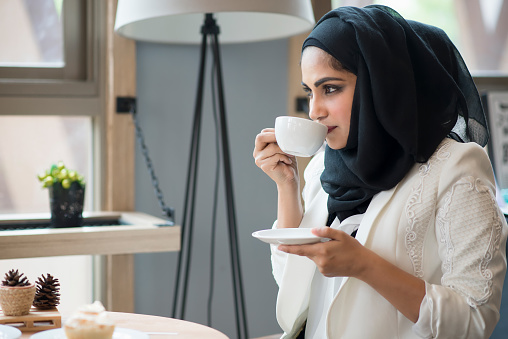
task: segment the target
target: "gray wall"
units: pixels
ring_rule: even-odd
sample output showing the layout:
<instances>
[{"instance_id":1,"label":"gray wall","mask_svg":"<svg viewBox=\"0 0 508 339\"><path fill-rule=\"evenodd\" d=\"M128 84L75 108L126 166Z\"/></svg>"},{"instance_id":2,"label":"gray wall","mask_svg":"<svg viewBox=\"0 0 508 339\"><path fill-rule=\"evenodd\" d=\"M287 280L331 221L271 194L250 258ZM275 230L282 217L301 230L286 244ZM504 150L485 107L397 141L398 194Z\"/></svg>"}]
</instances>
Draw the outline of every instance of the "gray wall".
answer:
<instances>
[{"instance_id":1,"label":"gray wall","mask_svg":"<svg viewBox=\"0 0 508 339\"><path fill-rule=\"evenodd\" d=\"M268 42L222 46L222 61L232 163L239 243L249 334L253 337L281 332L275 320L276 285L271 275L269 246L251 237L253 231L270 228L276 216L276 188L272 181L257 168L252 157L255 136L262 128L273 126L275 116L286 114L287 76L287 39ZM192 46L137 43L137 91L139 120L146 135L146 141L167 204L175 208L177 224L182 222L185 182L199 61L199 46ZM203 324L207 322L206 304L208 299L210 238L215 161L216 157L210 93L210 63L208 63L206 78L201 153L193 248L186 319ZM136 313L170 316L172 303L177 254L138 254L135 259L136 269ZM234 308L222 178L218 212L214 299L211 325L232 338L236 337ZM160 211L138 144L136 150L136 209L160 217Z\"/></svg>"}]
</instances>

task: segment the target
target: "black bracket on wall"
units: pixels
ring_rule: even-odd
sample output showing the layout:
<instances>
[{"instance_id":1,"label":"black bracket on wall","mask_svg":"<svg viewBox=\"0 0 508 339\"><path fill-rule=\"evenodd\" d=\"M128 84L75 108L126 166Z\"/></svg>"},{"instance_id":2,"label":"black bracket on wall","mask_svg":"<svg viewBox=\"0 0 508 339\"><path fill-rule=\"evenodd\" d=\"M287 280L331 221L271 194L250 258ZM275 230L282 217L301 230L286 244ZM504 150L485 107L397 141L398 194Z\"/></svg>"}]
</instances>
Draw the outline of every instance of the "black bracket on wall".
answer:
<instances>
[{"instance_id":1,"label":"black bracket on wall","mask_svg":"<svg viewBox=\"0 0 508 339\"><path fill-rule=\"evenodd\" d=\"M132 111L136 112L136 98L134 97L117 97L116 102L116 112L122 114L128 113L132 113Z\"/></svg>"},{"instance_id":2,"label":"black bracket on wall","mask_svg":"<svg viewBox=\"0 0 508 339\"><path fill-rule=\"evenodd\" d=\"M307 113L308 115L309 111L308 98L306 97L297 97L296 100L296 112Z\"/></svg>"}]
</instances>

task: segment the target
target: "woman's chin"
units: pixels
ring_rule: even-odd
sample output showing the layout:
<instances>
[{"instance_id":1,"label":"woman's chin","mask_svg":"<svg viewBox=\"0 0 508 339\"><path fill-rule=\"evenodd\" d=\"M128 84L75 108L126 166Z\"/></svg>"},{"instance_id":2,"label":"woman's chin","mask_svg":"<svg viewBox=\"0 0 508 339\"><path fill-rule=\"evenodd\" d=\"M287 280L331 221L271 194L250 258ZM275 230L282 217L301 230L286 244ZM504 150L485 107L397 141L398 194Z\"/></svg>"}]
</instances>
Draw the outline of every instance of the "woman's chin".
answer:
<instances>
[{"instance_id":1,"label":"woman's chin","mask_svg":"<svg viewBox=\"0 0 508 339\"><path fill-rule=\"evenodd\" d=\"M347 143L348 142L339 142L336 140L331 140L328 138L326 138L326 142L329 148L336 150L340 150L345 148Z\"/></svg>"}]
</instances>

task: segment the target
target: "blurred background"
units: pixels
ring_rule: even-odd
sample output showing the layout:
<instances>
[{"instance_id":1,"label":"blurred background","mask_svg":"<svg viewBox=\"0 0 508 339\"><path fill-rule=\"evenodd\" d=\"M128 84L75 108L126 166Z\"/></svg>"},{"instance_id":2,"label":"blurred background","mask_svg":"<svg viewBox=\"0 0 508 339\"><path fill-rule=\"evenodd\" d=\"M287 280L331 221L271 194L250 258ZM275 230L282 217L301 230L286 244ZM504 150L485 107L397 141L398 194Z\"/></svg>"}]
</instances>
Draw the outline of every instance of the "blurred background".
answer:
<instances>
[{"instance_id":1,"label":"blurred background","mask_svg":"<svg viewBox=\"0 0 508 339\"><path fill-rule=\"evenodd\" d=\"M82 17L91 8L104 8L90 0L0 0L0 164L0 214L49 213L48 191L41 187L35 175L59 161L83 174L87 181L85 211L101 210L103 204L104 172L100 170L104 157L103 133L107 126L104 116L104 84L100 84L103 66L100 53L94 57L88 44L78 42L87 32L76 30L73 25L86 27L94 17ZM273 126L276 115L306 115L295 105L302 96L298 69L299 47L304 36L246 44L224 45L222 51L226 107L228 119L237 214L239 243L249 329L252 337L281 332L275 319L276 285L272 278L268 245L251 237L252 232L270 227L276 217L276 188L255 165L252 156L255 135L263 128ZM181 222L192 117L197 79L199 46L136 42L136 68L121 71L135 73L139 119L166 202L176 209L176 223ZM433 0L349 1L313 1L317 20L328 9L344 5L363 6L374 3L387 5L400 12L405 18L420 21L443 28L459 49L486 100L486 108L496 112L501 123L490 127L496 133L490 146L492 156L500 161L495 167L500 190L508 189L508 180L502 180L508 160L508 146L504 146L504 123L508 118L508 0ZM187 312L189 320L206 324L209 315L206 303L210 295L211 220L216 159L215 130L210 104L210 90L208 84L205 89L200 167L196 208L194 250L192 254ZM12 268L20 268L32 281L40 274L49 272L60 278L62 287L62 310L71 310L94 299L94 266L91 256L1 260L0 275ZM141 254L135 256L135 312L169 317L171 310L177 253ZM234 315L225 210L224 192L219 191L215 270L211 325L234 339ZM160 217L161 213L140 149L136 144L134 160L135 209ZM493 338L500 338L508 332L508 310L505 302L501 321ZM55 83L73 80L82 80L84 85L55 87ZM89 63L95 61L98 65L91 76ZM91 86L89 78L98 79L98 84ZM98 33L104 30L104 23L99 23ZM487 101L492 92L495 101ZM303 167L307 160L299 159ZM42 90L40 84L49 85Z\"/></svg>"}]
</instances>

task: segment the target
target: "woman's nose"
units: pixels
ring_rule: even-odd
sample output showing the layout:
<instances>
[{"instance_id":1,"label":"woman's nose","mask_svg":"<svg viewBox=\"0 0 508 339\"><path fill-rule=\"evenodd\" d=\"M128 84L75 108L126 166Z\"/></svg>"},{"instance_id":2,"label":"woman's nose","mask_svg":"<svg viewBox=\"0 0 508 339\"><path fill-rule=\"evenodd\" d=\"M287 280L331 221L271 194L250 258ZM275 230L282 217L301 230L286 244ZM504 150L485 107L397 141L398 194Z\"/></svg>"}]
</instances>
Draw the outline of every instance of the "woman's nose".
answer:
<instances>
[{"instance_id":1,"label":"woman's nose","mask_svg":"<svg viewBox=\"0 0 508 339\"><path fill-rule=\"evenodd\" d=\"M326 110L323 109L322 105L320 105L319 101L315 100L315 98L311 98L309 101L309 117L313 120L318 120L324 118L326 115Z\"/></svg>"}]
</instances>

